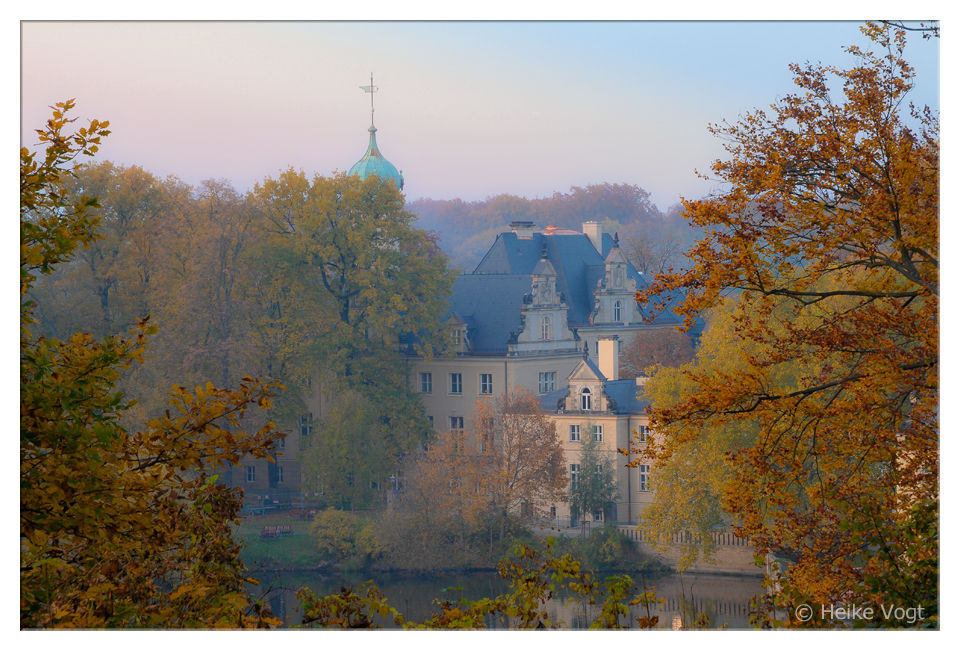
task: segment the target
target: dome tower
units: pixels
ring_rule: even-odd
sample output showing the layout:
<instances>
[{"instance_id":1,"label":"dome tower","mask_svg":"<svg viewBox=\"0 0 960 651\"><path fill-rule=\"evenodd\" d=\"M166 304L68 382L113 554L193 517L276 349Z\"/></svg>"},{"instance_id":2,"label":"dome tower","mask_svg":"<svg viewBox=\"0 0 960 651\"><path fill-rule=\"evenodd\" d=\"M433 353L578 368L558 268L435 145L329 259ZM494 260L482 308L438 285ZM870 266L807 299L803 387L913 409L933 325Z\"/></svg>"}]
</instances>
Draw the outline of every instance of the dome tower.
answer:
<instances>
[{"instance_id":1,"label":"dome tower","mask_svg":"<svg viewBox=\"0 0 960 651\"><path fill-rule=\"evenodd\" d=\"M378 89L373 83L373 76L371 72L371 85L360 88L371 94L371 126L367 129L370 134L368 149L362 158L350 168L348 175L358 175L361 180L365 180L371 175L375 175L385 179L391 179L399 190L403 190L404 180L401 172L381 154L376 141L376 129L373 119L374 108L373 103L373 95Z\"/></svg>"}]
</instances>

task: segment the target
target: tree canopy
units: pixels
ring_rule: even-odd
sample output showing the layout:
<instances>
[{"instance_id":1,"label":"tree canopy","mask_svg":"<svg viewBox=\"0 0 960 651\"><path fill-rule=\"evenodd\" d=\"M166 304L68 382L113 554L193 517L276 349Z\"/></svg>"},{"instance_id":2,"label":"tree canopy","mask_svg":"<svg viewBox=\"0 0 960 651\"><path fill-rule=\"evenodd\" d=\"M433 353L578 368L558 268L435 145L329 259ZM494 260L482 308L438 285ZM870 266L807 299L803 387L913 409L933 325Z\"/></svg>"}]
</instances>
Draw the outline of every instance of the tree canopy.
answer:
<instances>
[{"instance_id":1,"label":"tree canopy","mask_svg":"<svg viewBox=\"0 0 960 651\"><path fill-rule=\"evenodd\" d=\"M679 308L688 318L720 303L729 290L739 290L744 309L735 319L738 338L764 344L756 353L743 353L744 367L724 372L686 371L693 389L674 405L653 407L654 428L676 427L676 442L695 441L711 426L751 422L759 429L754 444L731 453L735 471L724 492L724 507L759 550L771 550L787 560L782 584L821 603L833 603L843 595L865 595L870 578L908 573L923 556L896 563L876 553L876 538L904 552L918 549L900 535L916 507L938 503L939 390L939 121L934 111L904 105L915 73L904 58L905 33L890 26L868 24L863 30L875 49L847 48L858 64L848 70L814 64L790 66L800 92L779 99L768 113L756 110L735 123L712 126L711 131L724 140L729 159L713 163L712 172L725 189L704 200L683 202L687 213L706 233L691 253L690 270L662 274L637 298L643 302L681 289L685 296ZM772 374L786 363L797 363L803 372L785 386ZM843 101L834 101L830 91L832 79L842 85ZM875 536L851 535L857 527L867 527ZM936 540L922 555L937 557Z\"/></svg>"},{"instance_id":2,"label":"tree canopy","mask_svg":"<svg viewBox=\"0 0 960 651\"><path fill-rule=\"evenodd\" d=\"M65 133L73 101L58 104L45 129L37 130L47 154L41 161L24 147L21 151L20 526L21 627L240 627L270 623L252 608L245 587L249 579L229 530L241 507L240 492L216 485L211 470L237 462L245 454L265 457L278 436L272 422L250 434L240 429L244 416L252 409L270 407L271 390L278 387L245 377L237 390L173 386L165 414L133 432L121 426L120 417L134 404L115 388L123 371L143 361L148 336L156 331L147 318L140 319L129 336L110 335L99 341L81 332L64 341L35 333L34 303L28 296L39 275L50 274L83 247L92 246L100 237L97 199L86 196L71 201L65 183L81 155L94 155L109 123L95 121L71 134Z\"/></svg>"}]
</instances>

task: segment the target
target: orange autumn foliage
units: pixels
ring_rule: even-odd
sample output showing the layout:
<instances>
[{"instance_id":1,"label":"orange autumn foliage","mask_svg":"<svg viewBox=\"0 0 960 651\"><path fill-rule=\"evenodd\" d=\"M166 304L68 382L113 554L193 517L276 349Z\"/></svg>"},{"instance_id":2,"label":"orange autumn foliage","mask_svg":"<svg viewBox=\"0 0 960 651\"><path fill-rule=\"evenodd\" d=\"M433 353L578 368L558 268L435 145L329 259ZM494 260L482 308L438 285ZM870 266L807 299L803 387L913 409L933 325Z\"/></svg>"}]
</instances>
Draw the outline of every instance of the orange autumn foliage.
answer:
<instances>
[{"instance_id":1,"label":"orange autumn foliage","mask_svg":"<svg viewBox=\"0 0 960 651\"><path fill-rule=\"evenodd\" d=\"M695 387L674 405L652 407L652 426L670 431L675 444L694 441L708 428L738 422L755 424L759 431L754 444L729 454L726 462L733 472L722 496L723 507L760 552L771 551L786 560L781 586L796 600L806 596L818 603L837 603L853 597L883 601L936 598L936 583L913 588L923 595L878 594L869 588L939 555L935 537L922 549L903 536L912 512L939 500L939 120L929 108L904 110L915 72L904 59L905 33L890 26L869 24L862 29L878 52L847 48L858 64L849 70L811 64L791 66L799 93L779 99L769 112L752 112L733 124L713 125L710 131L724 140L729 159L713 163L712 172L725 190L703 200L683 202L688 215L706 234L691 252L692 267L687 271L662 273L638 298L641 302L683 291L680 309L688 318L718 305L731 290L739 292L741 308L735 319L736 334L753 352L728 351L746 362L723 372L688 367L684 373ZM832 100L829 87L834 79L842 86L844 101ZM792 364L800 370L787 380L778 370Z\"/></svg>"}]
</instances>

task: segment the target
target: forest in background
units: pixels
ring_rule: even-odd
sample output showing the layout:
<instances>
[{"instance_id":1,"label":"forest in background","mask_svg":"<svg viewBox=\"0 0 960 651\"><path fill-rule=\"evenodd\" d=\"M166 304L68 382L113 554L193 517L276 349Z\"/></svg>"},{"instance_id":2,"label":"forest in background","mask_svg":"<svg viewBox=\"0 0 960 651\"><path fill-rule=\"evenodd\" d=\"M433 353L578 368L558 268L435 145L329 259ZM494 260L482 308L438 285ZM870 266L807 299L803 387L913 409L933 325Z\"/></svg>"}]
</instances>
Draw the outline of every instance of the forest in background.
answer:
<instances>
[{"instance_id":1,"label":"forest in background","mask_svg":"<svg viewBox=\"0 0 960 651\"><path fill-rule=\"evenodd\" d=\"M701 229L694 228L683 218L683 206L677 202L662 212L650 199L650 194L637 185L603 183L571 188L568 193L556 192L549 197L530 199L507 194L496 195L480 201L418 199L407 204L407 208L418 216L417 225L436 234L440 246L450 258L451 265L461 267L468 274L477 265L500 233L508 231L511 221L532 221L541 229L550 225L581 231L583 222L590 221L602 222L604 232L619 233L622 247L630 260L645 274L654 274L672 264L680 264L683 251L689 249L702 233Z\"/></svg>"}]
</instances>

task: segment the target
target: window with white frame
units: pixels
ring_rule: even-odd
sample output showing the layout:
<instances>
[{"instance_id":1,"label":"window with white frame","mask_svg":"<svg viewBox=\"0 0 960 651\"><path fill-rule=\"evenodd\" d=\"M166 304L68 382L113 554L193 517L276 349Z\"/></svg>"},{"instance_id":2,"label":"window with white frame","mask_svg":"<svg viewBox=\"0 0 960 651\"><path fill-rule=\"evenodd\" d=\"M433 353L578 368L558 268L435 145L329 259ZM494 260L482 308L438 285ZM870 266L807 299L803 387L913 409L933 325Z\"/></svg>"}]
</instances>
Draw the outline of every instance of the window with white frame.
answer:
<instances>
[{"instance_id":1,"label":"window with white frame","mask_svg":"<svg viewBox=\"0 0 960 651\"><path fill-rule=\"evenodd\" d=\"M450 394L462 394L462 374L458 373L449 373L450 385Z\"/></svg>"},{"instance_id":2,"label":"window with white frame","mask_svg":"<svg viewBox=\"0 0 960 651\"><path fill-rule=\"evenodd\" d=\"M284 470L283 466L278 465L277 468L277 483L283 483L284 481Z\"/></svg>"},{"instance_id":3,"label":"window with white frame","mask_svg":"<svg viewBox=\"0 0 960 651\"><path fill-rule=\"evenodd\" d=\"M637 431L638 437L640 442L646 442L648 434L649 427L645 425L639 426Z\"/></svg>"},{"instance_id":4,"label":"window with white frame","mask_svg":"<svg viewBox=\"0 0 960 651\"><path fill-rule=\"evenodd\" d=\"M598 522L602 522L604 520L603 513L603 509L599 509L595 511L593 515L594 521Z\"/></svg>"},{"instance_id":5,"label":"window with white frame","mask_svg":"<svg viewBox=\"0 0 960 651\"><path fill-rule=\"evenodd\" d=\"M255 466L245 466L246 474L246 482L256 482L256 470Z\"/></svg>"},{"instance_id":6,"label":"window with white frame","mask_svg":"<svg viewBox=\"0 0 960 651\"><path fill-rule=\"evenodd\" d=\"M420 393L432 393L432 373L428 372L420 373Z\"/></svg>"},{"instance_id":7,"label":"window with white frame","mask_svg":"<svg viewBox=\"0 0 960 651\"><path fill-rule=\"evenodd\" d=\"M457 346L461 345L462 341L462 334L460 328L456 328L454 331L454 342Z\"/></svg>"},{"instance_id":8,"label":"window with white frame","mask_svg":"<svg viewBox=\"0 0 960 651\"><path fill-rule=\"evenodd\" d=\"M578 485L580 466L579 464L570 464L570 477L571 489L575 489Z\"/></svg>"},{"instance_id":9,"label":"window with white frame","mask_svg":"<svg viewBox=\"0 0 960 651\"><path fill-rule=\"evenodd\" d=\"M285 437L283 437L277 439L277 446L275 446L279 449L285 449Z\"/></svg>"},{"instance_id":10,"label":"window with white frame","mask_svg":"<svg viewBox=\"0 0 960 651\"><path fill-rule=\"evenodd\" d=\"M615 302L614 309L614 317L613 322L620 322L621 320L622 308L622 304L619 300Z\"/></svg>"},{"instance_id":11,"label":"window with white frame","mask_svg":"<svg viewBox=\"0 0 960 651\"><path fill-rule=\"evenodd\" d=\"M584 411L589 411L592 407L591 394L590 389L586 387L582 389L580 396L580 409Z\"/></svg>"},{"instance_id":12,"label":"window with white frame","mask_svg":"<svg viewBox=\"0 0 960 651\"><path fill-rule=\"evenodd\" d=\"M493 393L493 374L480 374L480 394L488 395Z\"/></svg>"},{"instance_id":13,"label":"window with white frame","mask_svg":"<svg viewBox=\"0 0 960 651\"><path fill-rule=\"evenodd\" d=\"M641 492L648 492L650 489L649 479L650 479L650 465L639 465L639 477L638 490Z\"/></svg>"},{"instance_id":14,"label":"window with white frame","mask_svg":"<svg viewBox=\"0 0 960 651\"><path fill-rule=\"evenodd\" d=\"M593 428L594 442L603 442L603 425L594 425Z\"/></svg>"},{"instance_id":15,"label":"window with white frame","mask_svg":"<svg viewBox=\"0 0 960 651\"><path fill-rule=\"evenodd\" d=\"M553 507L550 507L551 518L556 518L557 516L557 509L555 506L551 506Z\"/></svg>"},{"instance_id":16,"label":"window with white frame","mask_svg":"<svg viewBox=\"0 0 960 651\"><path fill-rule=\"evenodd\" d=\"M580 425L578 424L576 425L569 425L570 442L578 442L581 440L580 433Z\"/></svg>"},{"instance_id":17,"label":"window with white frame","mask_svg":"<svg viewBox=\"0 0 960 651\"><path fill-rule=\"evenodd\" d=\"M450 431L463 430L464 419L463 416L451 416L449 420L450 424Z\"/></svg>"},{"instance_id":18,"label":"window with white frame","mask_svg":"<svg viewBox=\"0 0 960 651\"><path fill-rule=\"evenodd\" d=\"M549 393L555 390L556 372L541 372L539 375L539 392L542 394Z\"/></svg>"},{"instance_id":19,"label":"window with white frame","mask_svg":"<svg viewBox=\"0 0 960 651\"><path fill-rule=\"evenodd\" d=\"M543 316L541 319L541 340L548 340L552 339L552 327L551 318L548 316Z\"/></svg>"},{"instance_id":20,"label":"window with white frame","mask_svg":"<svg viewBox=\"0 0 960 651\"><path fill-rule=\"evenodd\" d=\"M301 436L309 436L312 432L312 426L313 416L312 412L310 412L301 415L299 419L300 421L300 432Z\"/></svg>"}]
</instances>

